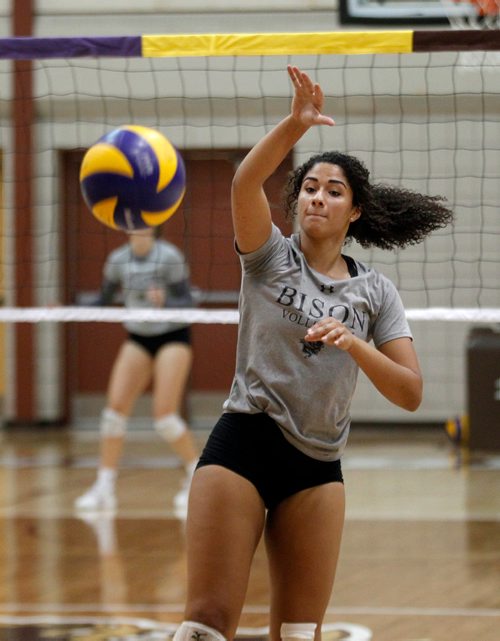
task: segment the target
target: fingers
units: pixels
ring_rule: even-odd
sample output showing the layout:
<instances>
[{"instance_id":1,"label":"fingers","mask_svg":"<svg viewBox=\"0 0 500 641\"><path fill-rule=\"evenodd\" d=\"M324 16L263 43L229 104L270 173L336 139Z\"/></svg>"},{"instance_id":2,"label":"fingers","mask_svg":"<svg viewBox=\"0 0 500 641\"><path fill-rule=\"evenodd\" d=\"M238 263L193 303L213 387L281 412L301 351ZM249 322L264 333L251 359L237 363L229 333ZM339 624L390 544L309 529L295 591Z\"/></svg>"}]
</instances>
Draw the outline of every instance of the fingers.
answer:
<instances>
[{"instance_id":1,"label":"fingers","mask_svg":"<svg viewBox=\"0 0 500 641\"><path fill-rule=\"evenodd\" d=\"M287 69L289 76L291 80L294 85L298 84L298 80L296 77L297 68L290 65L287 65Z\"/></svg>"},{"instance_id":2,"label":"fingers","mask_svg":"<svg viewBox=\"0 0 500 641\"><path fill-rule=\"evenodd\" d=\"M313 82L307 73L303 72L296 66L288 65L287 70L294 87L295 93L294 101L296 114L302 109L311 124L315 124L332 126L336 123L332 118L322 114L321 112L324 100L324 94L319 84Z\"/></svg>"},{"instance_id":3,"label":"fingers","mask_svg":"<svg viewBox=\"0 0 500 641\"><path fill-rule=\"evenodd\" d=\"M287 68L288 73L295 88L305 90L310 93L314 94L315 87L319 87L319 85L315 85L310 78L307 73L303 72L296 66L288 65Z\"/></svg>"},{"instance_id":4,"label":"fingers","mask_svg":"<svg viewBox=\"0 0 500 641\"><path fill-rule=\"evenodd\" d=\"M317 124L332 126L335 125L335 121L330 117L319 114L316 120Z\"/></svg>"},{"instance_id":5,"label":"fingers","mask_svg":"<svg viewBox=\"0 0 500 641\"><path fill-rule=\"evenodd\" d=\"M309 341L320 341L329 345L334 345L340 349L347 350L351 347L353 339L353 335L347 327L335 319L329 318L320 321L310 328L309 329L306 334L305 339Z\"/></svg>"},{"instance_id":6,"label":"fingers","mask_svg":"<svg viewBox=\"0 0 500 641\"><path fill-rule=\"evenodd\" d=\"M166 294L164 289L159 287L153 286L147 289L146 296L147 300L153 305L157 307L164 307L166 300Z\"/></svg>"}]
</instances>

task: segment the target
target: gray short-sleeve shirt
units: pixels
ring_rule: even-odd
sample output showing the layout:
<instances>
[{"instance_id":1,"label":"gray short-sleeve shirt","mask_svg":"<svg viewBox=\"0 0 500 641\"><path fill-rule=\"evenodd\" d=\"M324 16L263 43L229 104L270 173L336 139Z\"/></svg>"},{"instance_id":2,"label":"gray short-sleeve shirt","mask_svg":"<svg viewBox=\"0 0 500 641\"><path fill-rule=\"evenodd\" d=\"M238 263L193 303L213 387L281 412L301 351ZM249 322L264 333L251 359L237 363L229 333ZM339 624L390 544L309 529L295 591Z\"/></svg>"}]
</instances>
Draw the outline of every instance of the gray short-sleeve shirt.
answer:
<instances>
[{"instance_id":1,"label":"gray short-sleeve shirt","mask_svg":"<svg viewBox=\"0 0 500 641\"><path fill-rule=\"evenodd\" d=\"M135 256L128 243L119 247L110 254L104 266L103 273L105 280L120 287L122 291L125 307L130 308L155 308L147 299L147 290L152 285L164 288L168 300L171 288L189 278L189 270L182 253L174 244L161 240L156 240L150 252L144 257ZM152 336L166 333L185 326L185 323L176 323L168 321L158 322L148 322L128 321L123 324L129 332L147 336Z\"/></svg>"},{"instance_id":2,"label":"gray short-sleeve shirt","mask_svg":"<svg viewBox=\"0 0 500 641\"><path fill-rule=\"evenodd\" d=\"M358 337L366 341L372 340L377 347L390 340L411 335L400 296L392 282L380 273L357 261L358 275L344 280L334 281L310 268L300 250L298 233L286 238L274 224L271 236L257 251L240 256L243 271L239 306L240 316L236 370L229 396L224 405L225 411L254 413L265 412L277 422L287 440L308 456L321 460L339 459L345 447L350 425L350 406L358 375L358 366L348 353L320 342L312 343L303 340L307 329L324 316L332 316L344 323Z\"/></svg>"}]
</instances>

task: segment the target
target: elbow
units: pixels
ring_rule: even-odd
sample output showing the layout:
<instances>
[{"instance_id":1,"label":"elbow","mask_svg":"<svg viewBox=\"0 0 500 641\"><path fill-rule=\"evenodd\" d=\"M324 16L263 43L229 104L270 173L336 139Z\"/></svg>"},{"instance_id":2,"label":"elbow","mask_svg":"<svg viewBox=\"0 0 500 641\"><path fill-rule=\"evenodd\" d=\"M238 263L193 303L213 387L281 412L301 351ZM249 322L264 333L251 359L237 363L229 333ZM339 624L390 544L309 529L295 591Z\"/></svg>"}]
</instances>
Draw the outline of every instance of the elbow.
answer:
<instances>
[{"instance_id":1,"label":"elbow","mask_svg":"<svg viewBox=\"0 0 500 641\"><path fill-rule=\"evenodd\" d=\"M233 211L234 211L239 203L245 198L244 193L243 182L237 172L233 177L231 185L231 203Z\"/></svg>"},{"instance_id":2,"label":"elbow","mask_svg":"<svg viewBox=\"0 0 500 641\"><path fill-rule=\"evenodd\" d=\"M410 412L414 412L420 407L422 399L421 395L420 397L413 397L408 399L402 407L406 410Z\"/></svg>"},{"instance_id":3,"label":"elbow","mask_svg":"<svg viewBox=\"0 0 500 641\"><path fill-rule=\"evenodd\" d=\"M241 165L236 171L233 176L231 186L231 191L233 194L238 193L239 190L244 188L244 185L245 181L242 177L242 172L240 169Z\"/></svg>"},{"instance_id":4,"label":"elbow","mask_svg":"<svg viewBox=\"0 0 500 641\"><path fill-rule=\"evenodd\" d=\"M422 383L421 379L408 389L401 404L402 408L410 412L414 412L420 407L422 400L423 394Z\"/></svg>"}]
</instances>

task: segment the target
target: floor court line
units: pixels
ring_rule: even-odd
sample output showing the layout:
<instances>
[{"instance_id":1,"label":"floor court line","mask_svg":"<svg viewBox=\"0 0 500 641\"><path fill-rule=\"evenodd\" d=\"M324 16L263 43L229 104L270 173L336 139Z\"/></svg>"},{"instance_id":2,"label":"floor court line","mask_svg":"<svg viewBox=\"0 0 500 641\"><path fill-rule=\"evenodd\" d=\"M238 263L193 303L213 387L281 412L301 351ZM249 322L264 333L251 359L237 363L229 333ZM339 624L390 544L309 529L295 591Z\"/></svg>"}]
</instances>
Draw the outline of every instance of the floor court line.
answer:
<instances>
[{"instance_id":1,"label":"floor court line","mask_svg":"<svg viewBox=\"0 0 500 641\"><path fill-rule=\"evenodd\" d=\"M344 615L374 615L444 617L500 617L500 608L438 608L375 606L332 606L327 609L327 614ZM121 611L160 613L183 613L184 604L164 604L160 605L116 603L62 604L53 603L39 604L7 603L0 606L0 617L2 611L17 612L73 612L77 613L103 611L101 612ZM244 606L243 614L266 614L269 610L267 606L253 605Z\"/></svg>"}]
</instances>

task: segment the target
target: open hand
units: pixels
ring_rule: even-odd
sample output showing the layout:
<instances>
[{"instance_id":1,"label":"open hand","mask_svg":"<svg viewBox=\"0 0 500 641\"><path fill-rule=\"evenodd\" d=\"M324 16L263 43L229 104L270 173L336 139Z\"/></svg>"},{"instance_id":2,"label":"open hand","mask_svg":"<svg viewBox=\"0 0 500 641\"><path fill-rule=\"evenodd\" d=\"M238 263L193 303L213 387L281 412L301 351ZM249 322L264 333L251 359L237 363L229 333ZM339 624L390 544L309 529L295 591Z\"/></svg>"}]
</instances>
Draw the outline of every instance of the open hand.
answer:
<instances>
[{"instance_id":1,"label":"open hand","mask_svg":"<svg viewBox=\"0 0 500 641\"><path fill-rule=\"evenodd\" d=\"M298 67L294 66L288 65L287 69L290 78L294 86L295 92L292 104L292 116L307 126L316 125L326 125L333 126L335 123L333 119L321 113L323 108L324 96L321 88L318 83L313 83L307 73L301 71Z\"/></svg>"}]
</instances>

